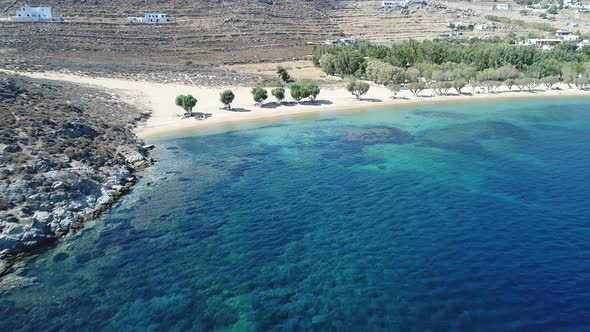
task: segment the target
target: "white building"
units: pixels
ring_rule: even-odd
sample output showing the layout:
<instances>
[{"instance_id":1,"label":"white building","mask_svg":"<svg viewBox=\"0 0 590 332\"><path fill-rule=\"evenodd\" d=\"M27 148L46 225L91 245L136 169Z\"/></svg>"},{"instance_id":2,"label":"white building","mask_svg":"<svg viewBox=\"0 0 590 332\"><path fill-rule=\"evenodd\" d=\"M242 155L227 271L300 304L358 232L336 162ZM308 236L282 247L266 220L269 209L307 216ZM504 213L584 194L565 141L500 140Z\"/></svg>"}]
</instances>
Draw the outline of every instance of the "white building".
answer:
<instances>
[{"instance_id":1,"label":"white building","mask_svg":"<svg viewBox=\"0 0 590 332\"><path fill-rule=\"evenodd\" d=\"M563 3L563 7L566 8L579 8L579 1L577 0L564 0Z\"/></svg>"},{"instance_id":2,"label":"white building","mask_svg":"<svg viewBox=\"0 0 590 332\"><path fill-rule=\"evenodd\" d=\"M168 23L168 18L166 14L162 13L146 13L145 12L144 17L128 17L128 22L131 23Z\"/></svg>"},{"instance_id":3,"label":"white building","mask_svg":"<svg viewBox=\"0 0 590 332\"><path fill-rule=\"evenodd\" d=\"M507 11L511 9L511 6L508 4L497 4L495 7L496 11L497 10Z\"/></svg>"},{"instance_id":4,"label":"white building","mask_svg":"<svg viewBox=\"0 0 590 332\"><path fill-rule=\"evenodd\" d=\"M494 22L489 22L487 23L477 23L473 25L473 29L476 30L495 30L497 26L496 25Z\"/></svg>"},{"instance_id":5,"label":"white building","mask_svg":"<svg viewBox=\"0 0 590 332\"><path fill-rule=\"evenodd\" d=\"M357 44L357 39L355 38L342 38L337 40L343 44L352 45Z\"/></svg>"},{"instance_id":6,"label":"white building","mask_svg":"<svg viewBox=\"0 0 590 332\"><path fill-rule=\"evenodd\" d=\"M10 17L12 21L50 21L54 20L51 7L32 7L26 4L18 8L14 17Z\"/></svg>"},{"instance_id":7,"label":"white building","mask_svg":"<svg viewBox=\"0 0 590 332\"><path fill-rule=\"evenodd\" d=\"M529 39L528 42L523 44L524 45L533 45L538 47L544 50L549 50L555 48L553 47L563 42L562 41L561 39L541 39L535 38L533 39Z\"/></svg>"},{"instance_id":8,"label":"white building","mask_svg":"<svg viewBox=\"0 0 590 332\"><path fill-rule=\"evenodd\" d=\"M565 41L579 41L580 39L581 38L577 35L576 35L569 31L563 30L557 30L555 34L555 36L564 40Z\"/></svg>"},{"instance_id":9,"label":"white building","mask_svg":"<svg viewBox=\"0 0 590 332\"><path fill-rule=\"evenodd\" d=\"M407 6L407 2L405 1L382 1L382 3L381 7L384 8L406 8Z\"/></svg>"}]
</instances>

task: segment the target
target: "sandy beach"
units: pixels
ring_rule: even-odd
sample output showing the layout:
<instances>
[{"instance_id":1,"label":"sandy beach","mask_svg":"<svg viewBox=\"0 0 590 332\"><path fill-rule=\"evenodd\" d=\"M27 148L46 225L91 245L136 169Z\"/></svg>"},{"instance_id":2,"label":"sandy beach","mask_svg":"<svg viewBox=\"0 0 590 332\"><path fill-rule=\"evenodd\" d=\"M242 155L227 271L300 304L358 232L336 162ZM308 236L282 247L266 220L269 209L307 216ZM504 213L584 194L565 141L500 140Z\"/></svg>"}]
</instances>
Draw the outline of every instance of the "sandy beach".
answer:
<instances>
[{"instance_id":1,"label":"sandy beach","mask_svg":"<svg viewBox=\"0 0 590 332\"><path fill-rule=\"evenodd\" d=\"M270 93L266 103L261 107L254 102L250 93L251 87L238 87L234 86L220 87L193 86L145 82L106 78L101 78L49 72L39 73L1 71L6 73L23 75L34 78L64 81L103 88L115 93L125 101L150 111L151 116L144 125L137 128L137 135L143 139L155 138L162 136L206 133L228 131L233 129L235 125L254 121L281 118L285 119L318 112L364 110L372 108L425 103L458 102L499 98L516 98L562 96L590 96L590 92L570 88L564 84L555 85L550 91L543 86L538 86L535 92L519 91L514 86L511 92L505 86L492 93L477 93L470 87L465 88L462 95L457 95L454 90L445 96L438 96L430 89L423 90L416 98L409 90L401 90L394 100L390 91L384 86L371 84L370 91L359 101L344 88L345 83L342 81L342 88L337 87L323 88L315 104L308 101L297 104L291 100L288 89L286 93L286 100L280 105L276 103ZM184 111L173 103L178 94L191 94L199 100L193 112L206 114L207 119L182 118ZM232 112L225 109L219 100L219 93L226 89L231 89L236 96L232 106Z\"/></svg>"}]
</instances>

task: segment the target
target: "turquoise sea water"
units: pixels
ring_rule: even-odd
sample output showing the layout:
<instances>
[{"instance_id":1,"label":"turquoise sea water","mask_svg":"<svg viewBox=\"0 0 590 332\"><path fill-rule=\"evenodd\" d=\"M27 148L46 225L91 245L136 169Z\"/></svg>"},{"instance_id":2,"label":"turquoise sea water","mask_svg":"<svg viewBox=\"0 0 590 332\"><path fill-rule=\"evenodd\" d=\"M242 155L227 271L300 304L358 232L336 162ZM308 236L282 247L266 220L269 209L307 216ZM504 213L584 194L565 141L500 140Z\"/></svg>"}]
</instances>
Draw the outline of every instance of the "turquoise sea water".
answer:
<instances>
[{"instance_id":1,"label":"turquoise sea water","mask_svg":"<svg viewBox=\"0 0 590 332\"><path fill-rule=\"evenodd\" d=\"M339 331L585 331L590 329L590 99L537 99L533 100L418 106L407 109L320 115L220 134L156 141L157 165L145 172L136 189L99 220L89 224L84 231L27 260L22 274L32 285L0 292L0 331L106 330Z\"/></svg>"}]
</instances>

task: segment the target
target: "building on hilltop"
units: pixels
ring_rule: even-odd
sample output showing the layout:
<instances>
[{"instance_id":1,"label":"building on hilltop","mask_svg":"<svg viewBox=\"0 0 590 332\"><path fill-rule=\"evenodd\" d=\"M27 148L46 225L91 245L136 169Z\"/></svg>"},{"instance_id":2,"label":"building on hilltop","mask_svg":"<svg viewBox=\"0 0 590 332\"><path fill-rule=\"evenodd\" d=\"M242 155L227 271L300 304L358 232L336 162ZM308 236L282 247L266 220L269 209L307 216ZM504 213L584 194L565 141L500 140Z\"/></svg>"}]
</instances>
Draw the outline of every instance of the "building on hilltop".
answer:
<instances>
[{"instance_id":1,"label":"building on hilltop","mask_svg":"<svg viewBox=\"0 0 590 332\"><path fill-rule=\"evenodd\" d=\"M145 13L143 17L128 17L128 22L131 23L169 23L168 19L167 14L161 13Z\"/></svg>"},{"instance_id":2,"label":"building on hilltop","mask_svg":"<svg viewBox=\"0 0 590 332\"><path fill-rule=\"evenodd\" d=\"M580 36L577 35L572 33L572 32L564 30L558 30L555 32L555 36L564 40L565 41L578 41L581 39Z\"/></svg>"},{"instance_id":3,"label":"building on hilltop","mask_svg":"<svg viewBox=\"0 0 590 332\"><path fill-rule=\"evenodd\" d=\"M533 38L522 44L520 45L533 45L538 47L544 50L550 50L554 48L558 44L562 43L562 39L551 39L547 38L541 39L537 38Z\"/></svg>"},{"instance_id":4,"label":"building on hilltop","mask_svg":"<svg viewBox=\"0 0 590 332\"><path fill-rule=\"evenodd\" d=\"M382 1L381 3L381 7L384 8L406 8L408 4L406 1Z\"/></svg>"},{"instance_id":5,"label":"building on hilltop","mask_svg":"<svg viewBox=\"0 0 590 332\"><path fill-rule=\"evenodd\" d=\"M353 45L357 44L358 40L355 38L340 38L342 39L338 39L338 43L339 42L346 45Z\"/></svg>"},{"instance_id":6,"label":"building on hilltop","mask_svg":"<svg viewBox=\"0 0 590 332\"><path fill-rule=\"evenodd\" d=\"M62 21L62 19L53 17L51 7L32 7L26 4L17 9L15 16L10 18L11 21L30 22L41 21Z\"/></svg>"},{"instance_id":7,"label":"building on hilltop","mask_svg":"<svg viewBox=\"0 0 590 332\"><path fill-rule=\"evenodd\" d=\"M473 25L473 29L476 30L495 30L497 27L495 23L493 22L488 22L486 23L477 23Z\"/></svg>"},{"instance_id":8,"label":"building on hilltop","mask_svg":"<svg viewBox=\"0 0 590 332\"><path fill-rule=\"evenodd\" d=\"M579 8L580 5L580 1L578 0L563 0L563 8Z\"/></svg>"},{"instance_id":9,"label":"building on hilltop","mask_svg":"<svg viewBox=\"0 0 590 332\"><path fill-rule=\"evenodd\" d=\"M509 4L503 3L505 4L499 4L495 5L495 8L496 10L507 11L511 10L511 6Z\"/></svg>"}]
</instances>

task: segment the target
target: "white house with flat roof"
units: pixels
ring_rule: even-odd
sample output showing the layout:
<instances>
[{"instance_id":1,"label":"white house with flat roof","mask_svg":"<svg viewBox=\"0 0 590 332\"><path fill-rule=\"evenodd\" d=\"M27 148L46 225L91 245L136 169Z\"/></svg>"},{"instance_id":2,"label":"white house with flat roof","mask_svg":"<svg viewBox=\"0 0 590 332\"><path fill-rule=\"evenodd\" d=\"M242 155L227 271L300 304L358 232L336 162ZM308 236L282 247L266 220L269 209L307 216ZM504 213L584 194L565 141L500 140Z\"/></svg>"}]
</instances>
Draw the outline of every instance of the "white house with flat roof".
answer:
<instances>
[{"instance_id":1,"label":"white house with flat roof","mask_svg":"<svg viewBox=\"0 0 590 332\"><path fill-rule=\"evenodd\" d=\"M27 4L19 7L16 11L16 16L9 18L13 21L50 21L54 20L51 7L32 7Z\"/></svg>"},{"instance_id":2,"label":"white house with flat roof","mask_svg":"<svg viewBox=\"0 0 590 332\"><path fill-rule=\"evenodd\" d=\"M511 9L511 6L509 4L505 3L503 4L497 4L495 7L496 10L507 11Z\"/></svg>"},{"instance_id":3,"label":"white house with flat roof","mask_svg":"<svg viewBox=\"0 0 590 332\"><path fill-rule=\"evenodd\" d=\"M128 17L128 22L131 23L168 23L168 19L167 14L163 13L145 13L143 17Z\"/></svg>"},{"instance_id":4,"label":"white house with flat roof","mask_svg":"<svg viewBox=\"0 0 590 332\"><path fill-rule=\"evenodd\" d=\"M405 1L382 1L381 3L381 7L384 8L406 8L407 6L407 2Z\"/></svg>"},{"instance_id":5,"label":"white house with flat roof","mask_svg":"<svg viewBox=\"0 0 590 332\"><path fill-rule=\"evenodd\" d=\"M565 41L579 41L581 38L577 35L569 31L563 30L558 30L555 32L555 36L564 40Z\"/></svg>"}]
</instances>

